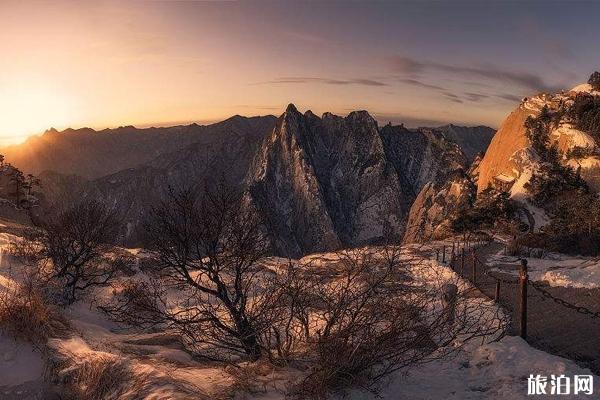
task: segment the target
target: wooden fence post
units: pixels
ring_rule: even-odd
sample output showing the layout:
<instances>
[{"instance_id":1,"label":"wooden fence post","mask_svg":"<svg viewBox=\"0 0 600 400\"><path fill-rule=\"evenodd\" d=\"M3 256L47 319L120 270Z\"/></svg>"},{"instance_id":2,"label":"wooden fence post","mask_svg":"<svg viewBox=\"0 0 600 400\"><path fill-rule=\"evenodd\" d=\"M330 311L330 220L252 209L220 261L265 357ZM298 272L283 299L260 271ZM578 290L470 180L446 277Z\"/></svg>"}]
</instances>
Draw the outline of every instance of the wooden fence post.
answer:
<instances>
[{"instance_id":1,"label":"wooden fence post","mask_svg":"<svg viewBox=\"0 0 600 400\"><path fill-rule=\"evenodd\" d=\"M442 288L442 298L445 308L447 314L447 318L448 322L452 323L455 318L455 310L458 291L458 287L453 284L445 284Z\"/></svg>"},{"instance_id":2,"label":"wooden fence post","mask_svg":"<svg viewBox=\"0 0 600 400\"><path fill-rule=\"evenodd\" d=\"M519 279L520 281L520 335L523 339L527 339L527 290L528 280L527 259L521 259L521 267Z\"/></svg>"},{"instance_id":3,"label":"wooden fence post","mask_svg":"<svg viewBox=\"0 0 600 400\"><path fill-rule=\"evenodd\" d=\"M476 264L477 262L475 250L472 250L472 280L473 284L476 284L476 269L477 265Z\"/></svg>"},{"instance_id":4,"label":"wooden fence post","mask_svg":"<svg viewBox=\"0 0 600 400\"><path fill-rule=\"evenodd\" d=\"M442 249L443 249L442 254L442 263L445 263L446 259L446 249L445 244Z\"/></svg>"},{"instance_id":5,"label":"wooden fence post","mask_svg":"<svg viewBox=\"0 0 600 400\"><path fill-rule=\"evenodd\" d=\"M462 247L461 252L461 271L464 276L465 268L465 249L466 248Z\"/></svg>"},{"instance_id":6,"label":"wooden fence post","mask_svg":"<svg viewBox=\"0 0 600 400\"><path fill-rule=\"evenodd\" d=\"M436 261L439 261L439 249L436 249Z\"/></svg>"},{"instance_id":7,"label":"wooden fence post","mask_svg":"<svg viewBox=\"0 0 600 400\"><path fill-rule=\"evenodd\" d=\"M500 280L498 279L496 279L495 294L494 299L497 303L499 301L500 297Z\"/></svg>"}]
</instances>

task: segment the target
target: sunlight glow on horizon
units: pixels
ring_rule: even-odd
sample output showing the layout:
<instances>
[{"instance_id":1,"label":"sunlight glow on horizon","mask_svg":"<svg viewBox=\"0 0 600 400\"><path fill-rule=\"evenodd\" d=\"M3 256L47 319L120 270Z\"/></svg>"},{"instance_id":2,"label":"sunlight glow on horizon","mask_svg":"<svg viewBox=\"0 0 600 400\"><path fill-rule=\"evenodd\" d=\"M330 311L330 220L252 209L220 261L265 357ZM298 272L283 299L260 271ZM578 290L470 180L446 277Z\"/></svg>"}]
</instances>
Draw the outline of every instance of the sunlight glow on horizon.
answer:
<instances>
[{"instance_id":1,"label":"sunlight glow on horizon","mask_svg":"<svg viewBox=\"0 0 600 400\"><path fill-rule=\"evenodd\" d=\"M29 2L2 0L0 10L0 146L21 142L52 127L57 129L89 127L96 130L127 125L142 127L169 125L173 121L205 123L223 120L234 115L280 115L291 102L301 109L345 115L351 110L367 110L381 121L405 122L407 126L441 125L445 123L498 126L507 113L515 107L520 97L534 95L538 85L571 87L583 81L600 62L598 54L584 50L591 47L581 39L596 37L584 19L595 14L586 8L573 21L567 20L550 5L530 10L500 2L491 7L470 2L462 5L438 3L347 3L343 2L299 3L286 1L242 2L121 2L108 0L97 2ZM552 27L570 24L568 30L546 31ZM547 19L560 18L561 24L544 23Z\"/></svg>"}]
</instances>

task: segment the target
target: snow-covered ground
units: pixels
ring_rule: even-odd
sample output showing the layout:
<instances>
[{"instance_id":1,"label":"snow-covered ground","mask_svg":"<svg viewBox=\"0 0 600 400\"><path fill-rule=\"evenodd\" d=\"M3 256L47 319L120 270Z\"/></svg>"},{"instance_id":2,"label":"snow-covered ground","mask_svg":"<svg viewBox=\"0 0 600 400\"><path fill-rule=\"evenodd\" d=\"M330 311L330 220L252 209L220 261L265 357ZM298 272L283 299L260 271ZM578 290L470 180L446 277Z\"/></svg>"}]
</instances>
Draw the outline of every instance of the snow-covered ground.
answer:
<instances>
[{"instance_id":1,"label":"snow-covered ground","mask_svg":"<svg viewBox=\"0 0 600 400\"><path fill-rule=\"evenodd\" d=\"M542 258L527 258L528 262L528 271L531 279L535 281L546 281L552 286L558 286L578 288L596 288L600 287L600 258L576 256L572 256L556 253L545 253ZM488 264L497 268L501 271L512 274L516 276L520 265L519 257L504 255L502 250L488 259Z\"/></svg>"},{"instance_id":2,"label":"snow-covered ground","mask_svg":"<svg viewBox=\"0 0 600 400\"><path fill-rule=\"evenodd\" d=\"M73 326L73 333L69 339L51 339L48 346L56 372L66 380L79 369L97 362L109 363L119 374L118 378L131 383L120 393L106 398L128 398L169 399L200 399L219 398L230 390L235 380L229 368L214 364L210 365L193 359L181 346L175 338L161 332L137 333L125 330L111 322L88 302L83 301L63 311ZM527 397L527 377L531 374L572 374L589 375L589 371L581 369L570 361L533 349L519 338L506 337L498 342L487 344L470 342L453 357L429 363L391 377L378 396L363 392L351 392L349 398L353 400L382 398L387 399L523 399ZM0 398L35 398L31 397L8 397L28 385L43 388L44 356L29 345L0 336ZM458 278L451 269L430 259L428 254L433 254L431 247L414 245L402 248L402 259L413 266L412 276L426 286L444 279L459 283L460 288L469 288L469 283ZM254 386L261 389L250 392L238 392L234 399L283 399L291 381L298 377L298 371L282 368L270 368L252 378ZM309 265L313 268L329 268L341 259L336 253L322 253L291 261L297 265ZM15 272L5 260L0 265L0 283L10 284ZM264 265L275 272L289 261L277 258L265 259ZM111 287L96 291L94 298L97 303L113 296ZM4 245L15 237L1 235L0 240ZM484 300L492 312L497 308L492 302Z\"/></svg>"},{"instance_id":3,"label":"snow-covered ground","mask_svg":"<svg viewBox=\"0 0 600 400\"><path fill-rule=\"evenodd\" d=\"M413 370L406 376L397 376L381 394L382 399L415 400L431 400L440 399L475 400L493 399L512 400L539 398L547 398L543 396L527 396L527 378L532 374L545 376L565 374L571 378L575 375L591 375L590 371L579 367L572 361L534 349L519 337L505 337L501 341L479 346L475 344L454 359L427 364ZM367 395L356 393L352 400L365 400L374 398ZM580 396L559 396L559 398L570 398L575 399L596 398L592 396L578 395ZM596 381L596 387L600 387Z\"/></svg>"}]
</instances>

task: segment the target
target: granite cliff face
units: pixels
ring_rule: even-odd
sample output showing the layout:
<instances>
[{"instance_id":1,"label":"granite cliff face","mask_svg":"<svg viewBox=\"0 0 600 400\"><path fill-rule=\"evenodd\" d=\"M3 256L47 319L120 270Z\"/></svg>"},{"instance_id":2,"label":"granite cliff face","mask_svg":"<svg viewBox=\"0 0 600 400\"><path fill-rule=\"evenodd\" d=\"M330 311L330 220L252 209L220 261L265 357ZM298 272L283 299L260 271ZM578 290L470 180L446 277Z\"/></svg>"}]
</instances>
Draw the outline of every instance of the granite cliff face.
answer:
<instances>
[{"instance_id":1,"label":"granite cliff face","mask_svg":"<svg viewBox=\"0 0 600 400\"><path fill-rule=\"evenodd\" d=\"M392 165L386 157L382 140L375 120L365 111L354 112L343 118L327 113L320 118L309 111L302 114L291 104L279 119L276 127L264 143L255 160L247 181L251 202L275 233L277 252L290 256L399 237L402 231L404 217L408 209L404 207L405 195Z\"/></svg>"},{"instance_id":2,"label":"granite cliff face","mask_svg":"<svg viewBox=\"0 0 600 400\"><path fill-rule=\"evenodd\" d=\"M467 159L457 144L435 129L410 130L400 126L387 125L380 129L374 119L365 111L352 112L345 118L326 113L320 118L309 111L302 114L291 104L280 118L273 132L263 143L247 179L251 203L275 233L275 248L279 254L292 256L312 252L371 243L398 242L403 236L409 211L418 194L430 182L444 182L455 170L464 170L467 166Z\"/></svg>"},{"instance_id":3,"label":"granite cliff face","mask_svg":"<svg viewBox=\"0 0 600 400\"><path fill-rule=\"evenodd\" d=\"M415 200L410 210L403 242L408 243L426 242L443 238L452 235L451 223L458 215L460 211L472 205L476 196L476 183L479 171L480 158L476 158L468 171L458 168L448 174L444 180L433 181L426 184Z\"/></svg>"},{"instance_id":4,"label":"granite cliff face","mask_svg":"<svg viewBox=\"0 0 600 400\"><path fill-rule=\"evenodd\" d=\"M427 183L444 181L447 175L457 169L467 167L467 159L459 146L454 142L449 140L437 129L423 128L416 130L410 130L400 126L387 125L380 130L387 157L394 166L403 187L410 191L408 207Z\"/></svg>"},{"instance_id":5,"label":"granite cliff face","mask_svg":"<svg viewBox=\"0 0 600 400\"><path fill-rule=\"evenodd\" d=\"M523 100L517 108L507 117L494 137L480 162L476 159L467 174L461 174L457 168L450 168L458 173L446 180L431 180L417 197L411 208L404 240L408 242L426 241L450 234L449 226L457 211L472 204L477 194L491 186L500 191L508 192L511 198L519 204L519 209L532 232L548 224L552 216L546 213L546 206L542 204L534 205L528 184L534 174L539 174L543 165L547 165L550 161L542 159L528 137L527 118L546 118L548 141L546 148L553 146L558 150L558 163L576 170L592 190L598 192L600 188L600 147L598 141L598 132L587 131L582 127L581 118L597 109L588 110L599 102L600 92L594 91L588 83L567 91L551 94L540 94Z\"/></svg>"},{"instance_id":6,"label":"granite cliff face","mask_svg":"<svg viewBox=\"0 0 600 400\"><path fill-rule=\"evenodd\" d=\"M491 142L481 163L479 180L477 185L479 193L493 183L496 176L503 175L511 178L515 181L510 194L518 200L527 198L523 185L529 180L532 171L536 168L536 156L526 135L525 121L530 117L538 117L544 108L563 115L550 132L550 142L557 146L563 157L562 163L569 165L575 169L580 168L582 176L592 188L598 191L600 187L600 158L597 154L598 144L590 133L575 128L568 111L578 95L600 96L600 92L593 91L590 85L584 84L576 87L571 90L552 94L540 94L530 98L523 99L518 108L511 113L503 123ZM576 148L587 150L579 157L567 154Z\"/></svg>"},{"instance_id":7,"label":"granite cliff face","mask_svg":"<svg viewBox=\"0 0 600 400\"><path fill-rule=\"evenodd\" d=\"M485 152L496 132L494 129L484 126L467 127L450 124L436 128L437 131L442 132L445 137L459 145L470 163L474 161L478 154Z\"/></svg>"}]
</instances>

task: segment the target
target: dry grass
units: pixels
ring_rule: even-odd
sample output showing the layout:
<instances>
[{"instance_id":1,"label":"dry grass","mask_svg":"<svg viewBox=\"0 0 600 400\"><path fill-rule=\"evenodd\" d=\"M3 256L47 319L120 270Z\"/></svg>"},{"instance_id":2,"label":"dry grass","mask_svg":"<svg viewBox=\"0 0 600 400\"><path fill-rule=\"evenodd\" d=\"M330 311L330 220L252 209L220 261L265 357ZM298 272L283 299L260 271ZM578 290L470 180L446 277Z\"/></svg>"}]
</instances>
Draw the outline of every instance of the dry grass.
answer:
<instances>
[{"instance_id":1,"label":"dry grass","mask_svg":"<svg viewBox=\"0 0 600 400\"><path fill-rule=\"evenodd\" d=\"M263 395L276 388L275 380L275 366L265 359L252 363L245 363L237 366L231 365L225 368L226 373L231 377L232 383L221 391L215 394L215 398L224 399L230 399L247 398L248 396Z\"/></svg>"},{"instance_id":2,"label":"dry grass","mask_svg":"<svg viewBox=\"0 0 600 400\"><path fill-rule=\"evenodd\" d=\"M65 399L83 399L96 400L113 398L117 398L122 394L123 382L127 380L131 373L127 365L111 357L97 357L92 359L83 361L71 360L66 360L60 377L61 382Z\"/></svg>"},{"instance_id":3,"label":"dry grass","mask_svg":"<svg viewBox=\"0 0 600 400\"><path fill-rule=\"evenodd\" d=\"M71 329L68 322L55 306L48 304L39 291L29 284L15 284L0 292L0 330L16 339L29 342L39 348L44 346L49 338L59 338L66 337Z\"/></svg>"},{"instance_id":4,"label":"dry grass","mask_svg":"<svg viewBox=\"0 0 600 400\"><path fill-rule=\"evenodd\" d=\"M169 399L177 400L190 399L207 400L209 397L196 387L173 379L168 375L157 373L143 364L133 362L129 359L106 353L96 353L82 357L74 355L68 357L58 356L47 370L47 379L58 385L61 389L61 400L124 400Z\"/></svg>"}]
</instances>

